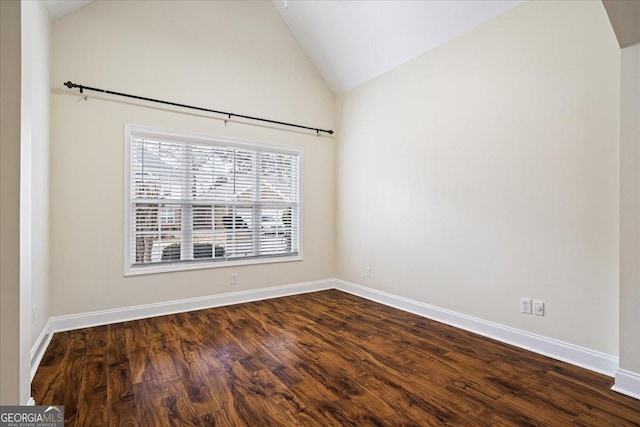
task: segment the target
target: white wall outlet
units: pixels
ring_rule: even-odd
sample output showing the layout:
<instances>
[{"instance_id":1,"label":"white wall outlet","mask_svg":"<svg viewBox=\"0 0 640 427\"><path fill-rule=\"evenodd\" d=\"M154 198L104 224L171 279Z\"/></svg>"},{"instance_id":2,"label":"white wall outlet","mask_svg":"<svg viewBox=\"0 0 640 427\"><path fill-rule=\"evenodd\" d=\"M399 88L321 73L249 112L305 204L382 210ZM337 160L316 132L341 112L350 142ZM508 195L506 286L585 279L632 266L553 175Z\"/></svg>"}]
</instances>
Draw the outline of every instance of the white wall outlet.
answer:
<instances>
[{"instance_id":1,"label":"white wall outlet","mask_svg":"<svg viewBox=\"0 0 640 427\"><path fill-rule=\"evenodd\" d=\"M231 285L237 285L238 283L238 274L236 273L232 273L231 276Z\"/></svg>"},{"instance_id":2,"label":"white wall outlet","mask_svg":"<svg viewBox=\"0 0 640 427\"><path fill-rule=\"evenodd\" d=\"M532 313L532 307L531 302L533 301L529 298L521 298L520 301L520 309L521 313L530 314Z\"/></svg>"},{"instance_id":3,"label":"white wall outlet","mask_svg":"<svg viewBox=\"0 0 640 427\"><path fill-rule=\"evenodd\" d=\"M545 312L544 303L543 301L534 301L533 304L533 310L534 314L540 316L544 316Z\"/></svg>"},{"instance_id":4,"label":"white wall outlet","mask_svg":"<svg viewBox=\"0 0 640 427\"><path fill-rule=\"evenodd\" d=\"M368 278L372 277L371 276L371 267L365 267L365 276Z\"/></svg>"}]
</instances>

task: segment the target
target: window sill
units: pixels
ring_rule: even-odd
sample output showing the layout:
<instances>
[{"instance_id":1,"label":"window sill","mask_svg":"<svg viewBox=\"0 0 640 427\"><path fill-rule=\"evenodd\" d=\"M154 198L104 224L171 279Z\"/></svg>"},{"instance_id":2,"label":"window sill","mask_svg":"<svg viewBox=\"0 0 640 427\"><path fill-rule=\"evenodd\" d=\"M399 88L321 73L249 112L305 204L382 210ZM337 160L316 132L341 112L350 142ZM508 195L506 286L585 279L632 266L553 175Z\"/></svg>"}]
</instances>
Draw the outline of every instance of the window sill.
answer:
<instances>
[{"instance_id":1,"label":"window sill","mask_svg":"<svg viewBox=\"0 0 640 427\"><path fill-rule=\"evenodd\" d=\"M241 260L218 262L185 262L174 264L170 264L142 266L125 266L124 276L133 276L151 274L186 271L227 267L231 267L253 265L277 263L303 261L302 255L289 257L278 257L258 259Z\"/></svg>"}]
</instances>

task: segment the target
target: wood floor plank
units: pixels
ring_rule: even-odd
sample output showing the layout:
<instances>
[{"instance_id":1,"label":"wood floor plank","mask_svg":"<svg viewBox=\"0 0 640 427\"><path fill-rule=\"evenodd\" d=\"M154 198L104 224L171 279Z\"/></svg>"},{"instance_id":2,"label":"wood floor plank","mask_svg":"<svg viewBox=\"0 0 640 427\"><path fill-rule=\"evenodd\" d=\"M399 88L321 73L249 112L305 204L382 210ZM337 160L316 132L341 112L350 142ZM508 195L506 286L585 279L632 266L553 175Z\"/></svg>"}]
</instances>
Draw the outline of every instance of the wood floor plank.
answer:
<instances>
[{"instance_id":1,"label":"wood floor plank","mask_svg":"<svg viewBox=\"0 0 640 427\"><path fill-rule=\"evenodd\" d=\"M138 384L144 381L148 381L154 378L162 378L161 373L156 372L151 362L150 353L148 349L150 345L148 340L149 336L143 328L143 322L139 321L128 322L125 332L126 347L133 384Z\"/></svg>"},{"instance_id":2,"label":"wood floor plank","mask_svg":"<svg viewBox=\"0 0 640 427\"><path fill-rule=\"evenodd\" d=\"M202 421L196 412L181 381L176 381L169 383L165 383L165 397L163 397L162 404L167 410L169 417L170 425L190 427L198 427L202 426Z\"/></svg>"},{"instance_id":3,"label":"wood floor plank","mask_svg":"<svg viewBox=\"0 0 640 427\"><path fill-rule=\"evenodd\" d=\"M107 426L107 396L108 378L107 355L107 344L108 340L107 333L107 326L101 326L88 329L86 331L87 352L80 391L77 414L76 425L83 426Z\"/></svg>"},{"instance_id":4,"label":"wood floor plank","mask_svg":"<svg viewBox=\"0 0 640 427\"><path fill-rule=\"evenodd\" d=\"M201 417L202 427L217 427L224 426L233 427L245 425L239 420L235 419L231 419L226 412L222 410L219 410L214 412L206 414Z\"/></svg>"},{"instance_id":5,"label":"wood floor plank","mask_svg":"<svg viewBox=\"0 0 640 427\"><path fill-rule=\"evenodd\" d=\"M64 383L65 379L61 374L61 365L65 363L64 359L68 351L70 342L73 338L73 334L62 334L54 334L48 347L42 359L36 375L32 382L32 395L36 403L40 405L53 400L53 396L57 387L67 387Z\"/></svg>"},{"instance_id":6,"label":"wood floor plank","mask_svg":"<svg viewBox=\"0 0 640 427\"><path fill-rule=\"evenodd\" d=\"M37 404L65 404L65 426L400 426L472 425L477 426L536 426L547 425L608 426L640 426L640 401L611 391L611 378L336 290L333 290L165 316L54 334L31 386Z\"/></svg>"},{"instance_id":7,"label":"wood floor plank","mask_svg":"<svg viewBox=\"0 0 640 427\"><path fill-rule=\"evenodd\" d=\"M182 373L181 382L185 390L191 404L198 417L200 417L211 412L220 410L222 407L220 400L215 394L215 383L209 380L208 370L204 365L194 358L192 363L186 362L189 357L183 357L186 364L182 365ZM182 354L186 354L183 349Z\"/></svg>"},{"instance_id":8,"label":"wood floor plank","mask_svg":"<svg viewBox=\"0 0 640 427\"><path fill-rule=\"evenodd\" d=\"M169 412L164 405L163 397L163 393L159 391L161 388L151 381L144 381L133 384L134 397L138 411L138 421L140 426L147 427L166 427L171 426Z\"/></svg>"},{"instance_id":9,"label":"wood floor plank","mask_svg":"<svg viewBox=\"0 0 640 427\"><path fill-rule=\"evenodd\" d=\"M108 409L107 412L107 422L109 426L136 426L139 415L134 397L134 393L133 386L127 353L126 332L123 324L108 325L107 360L108 367L107 390Z\"/></svg>"},{"instance_id":10,"label":"wood floor plank","mask_svg":"<svg viewBox=\"0 0 640 427\"><path fill-rule=\"evenodd\" d=\"M66 355L59 367L60 371L60 378L64 380L56 389L53 395L53 400L59 403L65 407L64 415L65 425L75 425L79 400L80 392L84 370L86 354L86 330L80 330L68 344Z\"/></svg>"}]
</instances>

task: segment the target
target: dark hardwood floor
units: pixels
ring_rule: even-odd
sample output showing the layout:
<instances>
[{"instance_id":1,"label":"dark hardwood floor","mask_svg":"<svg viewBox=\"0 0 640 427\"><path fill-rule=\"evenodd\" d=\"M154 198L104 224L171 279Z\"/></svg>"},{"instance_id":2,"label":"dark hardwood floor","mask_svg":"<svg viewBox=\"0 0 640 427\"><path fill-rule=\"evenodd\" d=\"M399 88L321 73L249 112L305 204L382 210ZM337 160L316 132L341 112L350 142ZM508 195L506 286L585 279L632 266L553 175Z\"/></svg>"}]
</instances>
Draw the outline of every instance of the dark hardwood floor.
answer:
<instances>
[{"instance_id":1,"label":"dark hardwood floor","mask_svg":"<svg viewBox=\"0 0 640 427\"><path fill-rule=\"evenodd\" d=\"M64 404L66 426L420 426L443 425L472 426L640 426L640 401L609 391L613 379L335 290L128 322L55 334L31 386L37 405Z\"/></svg>"}]
</instances>

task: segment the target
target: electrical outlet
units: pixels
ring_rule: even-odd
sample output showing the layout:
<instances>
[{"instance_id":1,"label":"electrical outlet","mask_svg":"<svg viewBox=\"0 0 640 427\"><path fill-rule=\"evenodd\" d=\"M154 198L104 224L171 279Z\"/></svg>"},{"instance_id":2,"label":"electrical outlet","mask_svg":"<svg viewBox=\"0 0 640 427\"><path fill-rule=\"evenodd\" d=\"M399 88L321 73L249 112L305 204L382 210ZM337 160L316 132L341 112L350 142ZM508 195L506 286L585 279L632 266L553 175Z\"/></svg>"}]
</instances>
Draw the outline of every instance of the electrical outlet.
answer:
<instances>
[{"instance_id":1,"label":"electrical outlet","mask_svg":"<svg viewBox=\"0 0 640 427\"><path fill-rule=\"evenodd\" d=\"M521 298L520 301L520 309L521 313L530 314L532 313L532 307L531 302L533 301L529 298Z\"/></svg>"},{"instance_id":2,"label":"electrical outlet","mask_svg":"<svg viewBox=\"0 0 640 427\"><path fill-rule=\"evenodd\" d=\"M365 267L365 276L368 278L372 277L371 276L371 267Z\"/></svg>"},{"instance_id":3,"label":"electrical outlet","mask_svg":"<svg viewBox=\"0 0 640 427\"><path fill-rule=\"evenodd\" d=\"M236 273L232 273L231 276L231 285L237 285L238 283L238 274Z\"/></svg>"},{"instance_id":4,"label":"electrical outlet","mask_svg":"<svg viewBox=\"0 0 640 427\"><path fill-rule=\"evenodd\" d=\"M534 314L540 316L544 316L545 314L544 302L542 301L534 301L533 304L533 310Z\"/></svg>"}]
</instances>

